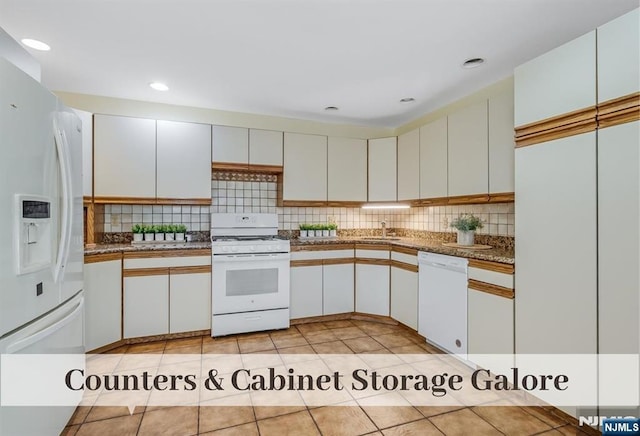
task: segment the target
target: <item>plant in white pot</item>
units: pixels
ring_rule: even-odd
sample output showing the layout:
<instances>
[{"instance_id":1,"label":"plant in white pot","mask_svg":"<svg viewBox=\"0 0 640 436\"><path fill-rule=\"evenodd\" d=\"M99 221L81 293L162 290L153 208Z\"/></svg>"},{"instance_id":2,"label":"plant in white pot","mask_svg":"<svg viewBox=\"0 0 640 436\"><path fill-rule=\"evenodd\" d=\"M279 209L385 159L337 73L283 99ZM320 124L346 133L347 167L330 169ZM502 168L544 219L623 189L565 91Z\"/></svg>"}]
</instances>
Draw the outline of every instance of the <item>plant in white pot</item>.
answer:
<instances>
[{"instance_id":1,"label":"plant in white pot","mask_svg":"<svg viewBox=\"0 0 640 436\"><path fill-rule=\"evenodd\" d=\"M457 243L460 245L470 246L474 245L474 239L475 231L482 228L483 226L481 219L471 214L464 214L456 218L450 223L450 227L457 229Z\"/></svg>"},{"instance_id":2,"label":"plant in white pot","mask_svg":"<svg viewBox=\"0 0 640 436\"><path fill-rule=\"evenodd\" d=\"M175 225L166 225L165 228L165 240L169 241L173 241L175 238Z\"/></svg>"},{"instance_id":3,"label":"plant in white pot","mask_svg":"<svg viewBox=\"0 0 640 436\"><path fill-rule=\"evenodd\" d=\"M328 225L329 231L329 236L332 237L336 237L337 235L337 224L333 223L332 223Z\"/></svg>"},{"instance_id":4,"label":"plant in white pot","mask_svg":"<svg viewBox=\"0 0 640 436\"><path fill-rule=\"evenodd\" d=\"M155 239L157 241L164 241L165 237L164 230L164 226L162 225L156 225L152 227L154 227Z\"/></svg>"},{"instance_id":5,"label":"plant in white pot","mask_svg":"<svg viewBox=\"0 0 640 436\"><path fill-rule=\"evenodd\" d=\"M308 236L309 225L307 224L301 224L299 225L300 233L300 237L303 238L307 238Z\"/></svg>"},{"instance_id":6,"label":"plant in white pot","mask_svg":"<svg viewBox=\"0 0 640 436\"><path fill-rule=\"evenodd\" d=\"M182 224L178 224L180 225L176 225L175 238L176 241L184 241L185 239L185 234L187 230L186 226Z\"/></svg>"},{"instance_id":7,"label":"plant in white pot","mask_svg":"<svg viewBox=\"0 0 640 436\"><path fill-rule=\"evenodd\" d=\"M321 225L322 237L329 237L330 232L328 224L323 224Z\"/></svg>"},{"instance_id":8,"label":"plant in white pot","mask_svg":"<svg viewBox=\"0 0 640 436\"><path fill-rule=\"evenodd\" d=\"M136 242L140 242L143 240L143 236L144 226L140 224L134 224L132 227L133 237L133 241Z\"/></svg>"},{"instance_id":9,"label":"plant in white pot","mask_svg":"<svg viewBox=\"0 0 640 436\"><path fill-rule=\"evenodd\" d=\"M144 235L144 241L153 241L154 239L154 230L153 226L146 225L142 225L143 229L142 231Z\"/></svg>"}]
</instances>

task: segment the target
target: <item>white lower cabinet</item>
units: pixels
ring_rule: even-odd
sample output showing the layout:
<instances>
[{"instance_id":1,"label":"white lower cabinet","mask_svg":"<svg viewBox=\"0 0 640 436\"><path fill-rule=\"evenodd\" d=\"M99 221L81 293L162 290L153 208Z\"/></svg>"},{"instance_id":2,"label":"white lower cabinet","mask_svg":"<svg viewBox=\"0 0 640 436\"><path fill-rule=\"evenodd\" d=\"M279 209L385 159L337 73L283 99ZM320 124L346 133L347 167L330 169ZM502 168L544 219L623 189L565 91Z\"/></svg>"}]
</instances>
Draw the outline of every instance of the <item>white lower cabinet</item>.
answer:
<instances>
[{"instance_id":1,"label":"white lower cabinet","mask_svg":"<svg viewBox=\"0 0 640 436\"><path fill-rule=\"evenodd\" d=\"M198 273L180 274L170 273L169 282L169 333L176 333L201 330L206 330L211 328L211 273L206 272Z\"/></svg>"},{"instance_id":2,"label":"white lower cabinet","mask_svg":"<svg viewBox=\"0 0 640 436\"><path fill-rule=\"evenodd\" d=\"M390 267L386 265L362 264L356 264L356 312L386 316L390 315L389 307L390 303L389 287L390 279Z\"/></svg>"},{"instance_id":3,"label":"white lower cabinet","mask_svg":"<svg viewBox=\"0 0 640 436\"><path fill-rule=\"evenodd\" d=\"M121 339L121 259L107 261L87 263L84 267L85 313L85 349L89 351L115 342Z\"/></svg>"},{"instance_id":4,"label":"white lower cabinet","mask_svg":"<svg viewBox=\"0 0 640 436\"><path fill-rule=\"evenodd\" d=\"M354 312L354 263L344 263L346 264L323 265L323 314L325 315Z\"/></svg>"},{"instance_id":5,"label":"white lower cabinet","mask_svg":"<svg viewBox=\"0 0 640 436\"><path fill-rule=\"evenodd\" d=\"M391 266L391 295L390 314L392 318L416 330L418 327L418 273L416 272Z\"/></svg>"},{"instance_id":6,"label":"white lower cabinet","mask_svg":"<svg viewBox=\"0 0 640 436\"><path fill-rule=\"evenodd\" d=\"M133 276L124 278L124 338L129 338L165 334L169 334L169 274Z\"/></svg>"},{"instance_id":7,"label":"white lower cabinet","mask_svg":"<svg viewBox=\"0 0 640 436\"><path fill-rule=\"evenodd\" d=\"M468 355L497 354L514 354L514 301L511 299L471 289L468 289ZM512 358L506 363L503 358L493 359L489 356L483 357L473 355L474 363L481 367L497 372L508 369L513 363Z\"/></svg>"},{"instance_id":8,"label":"white lower cabinet","mask_svg":"<svg viewBox=\"0 0 640 436\"><path fill-rule=\"evenodd\" d=\"M290 318L294 319L308 317L319 316L323 314L323 265L315 265L314 266L292 267L290 271Z\"/></svg>"}]
</instances>

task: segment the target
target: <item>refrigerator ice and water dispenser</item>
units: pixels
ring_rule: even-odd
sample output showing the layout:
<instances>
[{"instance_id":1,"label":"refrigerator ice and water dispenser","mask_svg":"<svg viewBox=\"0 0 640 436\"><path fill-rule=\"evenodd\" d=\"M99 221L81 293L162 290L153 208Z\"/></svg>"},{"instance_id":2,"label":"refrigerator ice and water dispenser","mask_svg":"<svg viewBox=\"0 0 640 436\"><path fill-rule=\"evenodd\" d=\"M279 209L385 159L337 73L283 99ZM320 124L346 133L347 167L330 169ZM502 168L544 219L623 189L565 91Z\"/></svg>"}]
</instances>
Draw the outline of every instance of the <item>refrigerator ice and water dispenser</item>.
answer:
<instances>
[{"instance_id":1,"label":"refrigerator ice and water dispenser","mask_svg":"<svg viewBox=\"0 0 640 436\"><path fill-rule=\"evenodd\" d=\"M17 260L17 275L31 273L51 266L52 258L51 201L46 197L22 195L16 195L16 226L14 234L16 238Z\"/></svg>"}]
</instances>

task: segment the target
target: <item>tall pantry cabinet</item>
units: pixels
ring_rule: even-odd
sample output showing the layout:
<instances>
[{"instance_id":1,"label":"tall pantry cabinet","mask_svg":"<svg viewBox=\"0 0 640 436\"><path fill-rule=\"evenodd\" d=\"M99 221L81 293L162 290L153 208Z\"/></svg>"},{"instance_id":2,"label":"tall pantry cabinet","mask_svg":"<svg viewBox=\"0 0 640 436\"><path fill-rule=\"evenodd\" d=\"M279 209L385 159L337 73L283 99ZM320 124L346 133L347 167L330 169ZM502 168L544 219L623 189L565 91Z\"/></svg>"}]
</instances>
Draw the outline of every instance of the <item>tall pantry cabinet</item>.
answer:
<instances>
[{"instance_id":1,"label":"tall pantry cabinet","mask_svg":"<svg viewBox=\"0 0 640 436\"><path fill-rule=\"evenodd\" d=\"M516 353L580 353L593 354L620 353L637 354L639 350L638 291L640 285L638 275L640 237L638 229L639 213L640 112L639 59L640 21L637 9L517 68L515 72L515 102L516 150L515 167L516 215L516 265ZM601 383L599 392L600 404L606 396L608 387ZM575 417L581 412L577 407L561 407ZM604 372L601 364L600 381L612 375L612 371Z\"/></svg>"}]
</instances>

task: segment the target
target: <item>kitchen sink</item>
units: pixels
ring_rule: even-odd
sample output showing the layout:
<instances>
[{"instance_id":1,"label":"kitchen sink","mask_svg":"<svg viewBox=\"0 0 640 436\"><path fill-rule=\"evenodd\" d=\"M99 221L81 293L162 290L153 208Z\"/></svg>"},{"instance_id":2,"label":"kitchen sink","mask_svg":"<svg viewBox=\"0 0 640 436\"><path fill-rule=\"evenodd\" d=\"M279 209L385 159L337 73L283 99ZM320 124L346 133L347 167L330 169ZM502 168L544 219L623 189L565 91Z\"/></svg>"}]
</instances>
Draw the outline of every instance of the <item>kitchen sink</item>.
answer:
<instances>
[{"instance_id":1,"label":"kitchen sink","mask_svg":"<svg viewBox=\"0 0 640 436\"><path fill-rule=\"evenodd\" d=\"M364 237L361 239L367 240L386 241L392 241L399 240L402 238L398 237Z\"/></svg>"}]
</instances>

